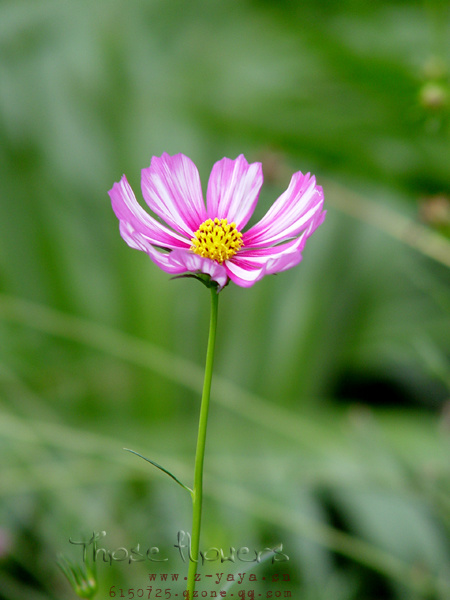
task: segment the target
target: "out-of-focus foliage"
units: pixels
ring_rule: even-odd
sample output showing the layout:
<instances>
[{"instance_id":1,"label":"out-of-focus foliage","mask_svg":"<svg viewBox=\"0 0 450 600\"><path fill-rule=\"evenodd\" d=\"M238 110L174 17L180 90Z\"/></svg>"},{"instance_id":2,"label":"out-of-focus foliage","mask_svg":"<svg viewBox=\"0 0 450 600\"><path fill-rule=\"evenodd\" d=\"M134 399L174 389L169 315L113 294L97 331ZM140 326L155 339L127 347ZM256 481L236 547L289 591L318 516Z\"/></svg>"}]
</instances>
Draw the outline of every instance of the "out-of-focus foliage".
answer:
<instances>
[{"instance_id":1,"label":"out-of-focus foliage","mask_svg":"<svg viewBox=\"0 0 450 600\"><path fill-rule=\"evenodd\" d=\"M449 9L445 2L297 2L182 0L4 0L0 4L0 444L0 599L74 598L55 561L59 552L81 561L81 547L70 543L107 531L98 543L110 549L158 546L169 562L98 563L99 598L107 598L110 590L147 589L150 572L180 573L180 581L158 585L181 595L186 566L174 547L178 531L190 529L190 499L173 482L121 448L130 447L164 465L190 486L208 318L208 298L203 287L190 280L172 281L143 254L131 251L120 238L106 192L125 172L136 191L152 154L184 152L198 165L204 185L214 161L244 153L249 161L262 160L265 180L257 216L285 189L294 170L312 171L324 188L328 212L326 222L308 242L301 266L244 290L230 285L221 295L217 355L205 474L207 490L202 547L264 549L282 543L290 562L252 566L260 582L246 587L260 593L290 590L294 599L317 600L448 598L450 548L449 397L449 165L450 91ZM246 571L240 561L205 565L213 572ZM276 572L290 575L290 583L269 582Z\"/></svg>"}]
</instances>

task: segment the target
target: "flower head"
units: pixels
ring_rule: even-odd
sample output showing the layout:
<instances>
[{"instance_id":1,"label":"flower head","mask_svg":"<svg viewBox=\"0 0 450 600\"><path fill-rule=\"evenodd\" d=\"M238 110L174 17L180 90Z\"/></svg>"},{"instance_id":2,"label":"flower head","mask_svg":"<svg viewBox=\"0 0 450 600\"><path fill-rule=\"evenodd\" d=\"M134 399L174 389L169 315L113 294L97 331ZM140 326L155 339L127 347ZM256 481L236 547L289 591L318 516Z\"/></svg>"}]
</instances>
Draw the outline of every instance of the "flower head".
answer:
<instances>
[{"instance_id":1,"label":"flower head","mask_svg":"<svg viewBox=\"0 0 450 600\"><path fill-rule=\"evenodd\" d=\"M245 227L254 211L263 181L261 163L249 164L242 154L235 160L224 158L214 165L208 182L206 207L203 198L198 170L192 161L182 154L171 156L165 153L160 157L153 157L150 166L142 170L142 192L147 205L166 225L144 210L138 202L125 176L109 192L113 209L120 223L120 234L130 247L144 251L164 271L177 275L187 273L208 275L221 289L230 279L242 287L250 287L265 275L281 272L298 264L307 239L324 220L322 187L316 185L315 177L295 172L288 188L276 201L261 220L244 232Z\"/></svg>"}]
</instances>

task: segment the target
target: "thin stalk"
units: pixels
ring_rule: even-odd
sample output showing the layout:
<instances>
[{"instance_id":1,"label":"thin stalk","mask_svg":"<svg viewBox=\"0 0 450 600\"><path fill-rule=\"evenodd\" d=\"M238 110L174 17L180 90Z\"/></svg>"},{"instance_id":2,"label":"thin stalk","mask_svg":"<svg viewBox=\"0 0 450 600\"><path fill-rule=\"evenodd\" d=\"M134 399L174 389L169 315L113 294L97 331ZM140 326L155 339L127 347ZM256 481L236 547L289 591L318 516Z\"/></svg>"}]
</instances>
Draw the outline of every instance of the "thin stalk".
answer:
<instances>
[{"instance_id":1,"label":"thin stalk","mask_svg":"<svg viewBox=\"0 0 450 600\"><path fill-rule=\"evenodd\" d=\"M187 587L187 600L192 600L194 594L199 552L199 545L201 524L203 493L203 469L210 396L214 356L214 351L217 325L218 303L218 295L216 287L210 288L211 294L211 306L210 325L206 359L205 371L200 413L195 461L194 484L192 496L193 508L193 514L191 536L191 551L189 554L189 565Z\"/></svg>"}]
</instances>

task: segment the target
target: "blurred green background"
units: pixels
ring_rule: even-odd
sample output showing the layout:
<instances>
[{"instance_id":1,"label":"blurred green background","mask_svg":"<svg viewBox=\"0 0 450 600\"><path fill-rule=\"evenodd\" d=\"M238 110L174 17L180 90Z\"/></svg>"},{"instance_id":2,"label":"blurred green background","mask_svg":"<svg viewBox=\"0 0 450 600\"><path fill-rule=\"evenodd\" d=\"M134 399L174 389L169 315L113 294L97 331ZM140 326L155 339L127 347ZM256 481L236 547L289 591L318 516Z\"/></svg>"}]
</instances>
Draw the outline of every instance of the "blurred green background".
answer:
<instances>
[{"instance_id":1,"label":"blurred green background","mask_svg":"<svg viewBox=\"0 0 450 600\"><path fill-rule=\"evenodd\" d=\"M191 485L209 308L208 292L194 280L171 280L142 253L131 251L121 239L106 191L125 173L140 198L140 171L154 154L183 152L196 162L205 186L214 161L244 153L248 161L262 160L265 180L257 212L260 216L285 189L294 170L311 171L324 188L328 219L308 242L300 267L265 279L248 290L231 285L221 294L217 353L205 469L206 499L201 547L262 549L282 543L290 562L253 568L260 582L246 587L265 598L268 590L304 600L447 599L450 594L449 354L450 320L449 265L450 13L446 1L329 2L174 0L3 0L0 4L0 500L0 599L75 598L55 561L59 552L81 563L81 548L70 543L106 530L100 544L109 549L158 546L168 563L98 564L99 598L109 598L110 586L136 591L149 585L149 572L186 573L174 546L178 530L190 530L190 498L168 478L122 448L129 447L157 461ZM208 565L213 572L249 571L238 562ZM290 576L289 583L269 583L276 572Z\"/></svg>"}]
</instances>

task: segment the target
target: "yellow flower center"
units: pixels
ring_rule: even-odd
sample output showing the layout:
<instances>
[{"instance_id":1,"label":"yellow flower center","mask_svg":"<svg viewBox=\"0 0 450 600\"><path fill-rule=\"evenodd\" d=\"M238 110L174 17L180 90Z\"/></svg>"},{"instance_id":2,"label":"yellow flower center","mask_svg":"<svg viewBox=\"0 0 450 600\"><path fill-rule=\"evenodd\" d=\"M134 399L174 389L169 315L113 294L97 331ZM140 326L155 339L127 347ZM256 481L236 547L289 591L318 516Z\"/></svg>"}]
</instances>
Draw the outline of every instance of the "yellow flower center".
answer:
<instances>
[{"instance_id":1,"label":"yellow flower center","mask_svg":"<svg viewBox=\"0 0 450 600\"><path fill-rule=\"evenodd\" d=\"M228 224L227 219L220 219L216 218L213 220L209 219L202 223L191 240L193 244L190 249L195 253L203 257L209 258L216 261L221 264L226 260L231 258L243 245L242 238L242 234L237 230L234 222Z\"/></svg>"}]
</instances>

